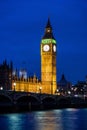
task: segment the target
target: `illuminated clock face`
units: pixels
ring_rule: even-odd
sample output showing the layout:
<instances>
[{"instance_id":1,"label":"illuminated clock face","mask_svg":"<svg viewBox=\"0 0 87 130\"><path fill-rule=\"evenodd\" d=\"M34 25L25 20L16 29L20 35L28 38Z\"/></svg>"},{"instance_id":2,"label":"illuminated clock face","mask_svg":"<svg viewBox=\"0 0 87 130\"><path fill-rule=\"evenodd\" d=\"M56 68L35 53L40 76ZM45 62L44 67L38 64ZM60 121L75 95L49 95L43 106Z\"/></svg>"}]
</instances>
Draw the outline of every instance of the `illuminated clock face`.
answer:
<instances>
[{"instance_id":1,"label":"illuminated clock face","mask_svg":"<svg viewBox=\"0 0 87 130\"><path fill-rule=\"evenodd\" d=\"M50 48L49 45L44 45L43 48L44 51L49 51Z\"/></svg>"},{"instance_id":2,"label":"illuminated clock face","mask_svg":"<svg viewBox=\"0 0 87 130\"><path fill-rule=\"evenodd\" d=\"M53 51L56 52L56 46L54 45L53 47Z\"/></svg>"}]
</instances>

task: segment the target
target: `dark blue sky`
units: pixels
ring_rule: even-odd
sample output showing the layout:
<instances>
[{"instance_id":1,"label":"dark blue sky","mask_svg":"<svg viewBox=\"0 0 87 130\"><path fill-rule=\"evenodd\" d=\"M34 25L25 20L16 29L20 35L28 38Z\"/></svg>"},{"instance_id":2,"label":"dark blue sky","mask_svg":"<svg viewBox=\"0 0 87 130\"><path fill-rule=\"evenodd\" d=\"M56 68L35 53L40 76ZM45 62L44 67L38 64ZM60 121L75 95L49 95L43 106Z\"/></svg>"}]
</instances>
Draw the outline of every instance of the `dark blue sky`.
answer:
<instances>
[{"instance_id":1,"label":"dark blue sky","mask_svg":"<svg viewBox=\"0 0 87 130\"><path fill-rule=\"evenodd\" d=\"M85 76L87 75L87 0L0 0L0 64L5 59L7 59L8 63L11 59L12 60L14 64L14 68L20 68L25 67L28 71L29 75L36 73L37 76L40 76L40 42L42 37L44 33L44 29L47 22L48 17L50 17L51 24L53 28L53 32L55 37L57 41L57 79L60 80L62 73L64 73L67 80L68 80L74 83L78 81L79 80L85 80Z\"/></svg>"}]
</instances>

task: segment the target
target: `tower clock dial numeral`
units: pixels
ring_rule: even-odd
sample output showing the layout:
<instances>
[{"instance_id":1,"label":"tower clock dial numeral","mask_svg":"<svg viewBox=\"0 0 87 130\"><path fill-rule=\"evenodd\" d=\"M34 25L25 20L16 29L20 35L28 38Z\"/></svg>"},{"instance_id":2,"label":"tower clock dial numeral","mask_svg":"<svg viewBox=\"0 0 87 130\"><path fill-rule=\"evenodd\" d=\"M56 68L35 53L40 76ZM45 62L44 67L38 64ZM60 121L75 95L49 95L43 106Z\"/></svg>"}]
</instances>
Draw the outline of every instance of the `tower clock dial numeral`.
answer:
<instances>
[{"instance_id":1,"label":"tower clock dial numeral","mask_svg":"<svg viewBox=\"0 0 87 130\"><path fill-rule=\"evenodd\" d=\"M44 51L49 51L50 48L49 45L44 45L43 48Z\"/></svg>"},{"instance_id":2,"label":"tower clock dial numeral","mask_svg":"<svg viewBox=\"0 0 87 130\"><path fill-rule=\"evenodd\" d=\"M56 45L53 46L53 51L56 52Z\"/></svg>"}]
</instances>

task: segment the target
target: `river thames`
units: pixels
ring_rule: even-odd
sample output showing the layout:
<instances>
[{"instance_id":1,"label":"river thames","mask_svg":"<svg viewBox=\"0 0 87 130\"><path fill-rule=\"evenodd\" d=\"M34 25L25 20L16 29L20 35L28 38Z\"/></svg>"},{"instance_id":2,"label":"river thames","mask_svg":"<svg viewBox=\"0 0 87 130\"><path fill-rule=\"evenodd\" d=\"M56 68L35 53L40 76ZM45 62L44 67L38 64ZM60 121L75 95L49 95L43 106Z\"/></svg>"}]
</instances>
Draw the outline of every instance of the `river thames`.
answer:
<instances>
[{"instance_id":1,"label":"river thames","mask_svg":"<svg viewBox=\"0 0 87 130\"><path fill-rule=\"evenodd\" d=\"M16 113L4 114L0 114L0 130L87 130L87 109L59 109L57 110L52 110L42 111L38 111L23 113Z\"/></svg>"}]
</instances>

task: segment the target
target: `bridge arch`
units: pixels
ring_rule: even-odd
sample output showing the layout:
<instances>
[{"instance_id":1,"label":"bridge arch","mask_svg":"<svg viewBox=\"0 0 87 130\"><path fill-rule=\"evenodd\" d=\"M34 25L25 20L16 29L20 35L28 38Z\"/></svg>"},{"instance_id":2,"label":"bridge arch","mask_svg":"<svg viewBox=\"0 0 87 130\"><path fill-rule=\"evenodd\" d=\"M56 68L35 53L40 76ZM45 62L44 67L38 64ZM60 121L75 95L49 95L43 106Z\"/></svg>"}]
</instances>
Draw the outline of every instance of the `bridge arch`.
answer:
<instances>
[{"instance_id":1,"label":"bridge arch","mask_svg":"<svg viewBox=\"0 0 87 130\"><path fill-rule=\"evenodd\" d=\"M54 97L50 96L47 96L42 99L43 108L49 109L52 108L50 109L55 108L56 104L56 99Z\"/></svg>"},{"instance_id":2,"label":"bridge arch","mask_svg":"<svg viewBox=\"0 0 87 130\"><path fill-rule=\"evenodd\" d=\"M37 110L38 109L40 105L40 101L34 96L30 95L28 96L27 94L26 96L22 96L17 99L16 102L18 109L23 110Z\"/></svg>"},{"instance_id":3,"label":"bridge arch","mask_svg":"<svg viewBox=\"0 0 87 130\"><path fill-rule=\"evenodd\" d=\"M0 103L11 103L12 101L11 97L7 96L9 95L4 94L0 94Z\"/></svg>"},{"instance_id":4,"label":"bridge arch","mask_svg":"<svg viewBox=\"0 0 87 130\"><path fill-rule=\"evenodd\" d=\"M36 96L32 95L23 95L19 97L15 100L18 102L27 101L27 102L31 102L38 101L39 103L39 100Z\"/></svg>"},{"instance_id":5,"label":"bridge arch","mask_svg":"<svg viewBox=\"0 0 87 130\"><path fill-rule=\"evenodd\" d=\"M12 106L13 103L11 98L7 95L3 94L0 94L0 109L4 110L2 109L5 109L1 107L4 107L7 106L5 107Z\"/></svg>"},{"instance_id":6,"label":"bridge arch","mask_svg":"<svg viewBox=\"0 0 87 130\"><path fill-rule=\"evenodd\" d=\"M70 97L64 98L66 97L62 97L58 99L57 102L57 108L66 108L71 106L71 101Z\"/></svg>"},{"instance_id":7,"label":"bridge arch","mask_svg":"<svg viewBox=\"0 0 87 130\"><path fill-rule=\"evenodd\" d=\"M61 98L58 100L59 104L66 104L71 103L71 102L70 98Z\"/></svg>"}]
</instances>

